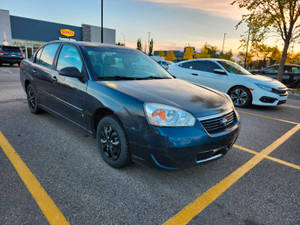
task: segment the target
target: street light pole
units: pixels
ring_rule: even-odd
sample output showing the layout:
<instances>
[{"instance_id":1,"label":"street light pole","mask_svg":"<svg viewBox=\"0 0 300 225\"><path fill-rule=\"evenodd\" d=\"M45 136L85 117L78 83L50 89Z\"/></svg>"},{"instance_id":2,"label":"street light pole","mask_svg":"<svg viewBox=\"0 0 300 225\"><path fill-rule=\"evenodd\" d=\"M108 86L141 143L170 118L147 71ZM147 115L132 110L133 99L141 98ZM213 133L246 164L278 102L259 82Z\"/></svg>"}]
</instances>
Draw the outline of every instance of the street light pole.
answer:
<instances>
[{"instance_id":1,"label":"street light pole","mask_svg":"<svg viewBox=\"0 0 300 225\"><path fill-rule=\"evenodd\" d=\"M244 64L244 68L247 69L247 65L248 51L249 44L250 34L250 25L249 28L247 41L246 48L245 60Z\"/></svg>"},{"instance_id":2,"label":"street light pole","mask_svg":"<svg viewBox=\"0 0 300 225\"><path fill-rule=\"evenodd\" d=\"M226 33L224 33L223 42L222 48L222 52L221 55L223 55L224 49L225 39Z\"/></svg>"},{"instance_id":3,"label":"street light pole","mask_svg":"<svg viewBox=\"0 0 300 225\"><path fill-rule=\"evenodd\" d=\"M101 43L103 43L103 0L101 0Z\"/></svg>"}]
</instances>

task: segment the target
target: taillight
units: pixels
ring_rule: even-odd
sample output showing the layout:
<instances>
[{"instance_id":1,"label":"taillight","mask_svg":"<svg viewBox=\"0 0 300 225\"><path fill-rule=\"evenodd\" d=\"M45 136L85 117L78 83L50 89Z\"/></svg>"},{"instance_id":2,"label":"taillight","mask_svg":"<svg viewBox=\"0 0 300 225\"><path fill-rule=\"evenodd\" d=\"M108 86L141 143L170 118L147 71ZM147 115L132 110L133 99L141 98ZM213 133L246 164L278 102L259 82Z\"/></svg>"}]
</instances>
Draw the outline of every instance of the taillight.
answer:
<instances>
[{"instance_id":1,"label":"taillight","mask_svg":"<svg viewBox=\"0 0 300 225\"><path fill-rule=\"evenodd\" d=\"M22 52L22 55L25 59L25 54L26 53Z\"/></svg>"},{"instance_id":2,"label":"taillight","mask_svg":"<svg viewBox=\"0 0 300 225\"><path fill-rule=\"evenodd\" d=\"M0 55L3 55L3 51L0 51Z\"/></svg>"},{"instance_id":3,"label":"taillight","mask_svg":"<svg viewBox=\"0 0 300 225\"><path fill-rule=\"evenodd\" d=\"M21 70L21 68L22 60L19 65L19 70Z\"/></svg>"}]
</instances>

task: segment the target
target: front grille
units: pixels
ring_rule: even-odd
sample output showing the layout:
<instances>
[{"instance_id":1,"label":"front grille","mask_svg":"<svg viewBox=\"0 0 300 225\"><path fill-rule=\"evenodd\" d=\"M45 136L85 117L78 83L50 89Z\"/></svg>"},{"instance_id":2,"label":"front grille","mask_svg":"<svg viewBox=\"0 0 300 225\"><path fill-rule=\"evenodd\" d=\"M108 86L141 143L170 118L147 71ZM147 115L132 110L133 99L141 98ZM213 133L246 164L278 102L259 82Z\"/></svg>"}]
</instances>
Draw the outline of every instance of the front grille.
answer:
<instances>
[{"instance_id":1,"label":"front grille","mask_svg":"<svg viewBox=\"0 0 300 225\"><path fill-rule=\"evenodd\" d=\"M279 95L280 96L286 96L288 93L286 89L276 89L272 88L272 92Z\"/></svg>"},{"instance_id":2,"label":"front grille","mask_svg":"<svg viewBox=\"0 0 300 225\"><path fill-rule=\"evenodd\" d=\"M235 118L235 116L234 111L232 111L228 113L223 115L208 119L204 120L199 119L201 123L204 127L208 133L212 133L225 128L232 124Z\"/></svg>"},{"instance_id":3,"label":"front grille","mask_svg":"<svg viewBox=\"0 0 300 225\"><path fill-rule=\"evenodd\" d=\"M196 158L196 162L199 163L209 161L220 157L226 154L226 153L228 149L227 147L223 147L221 148L212 150L201 152L198 153Z\"/></svg>"}]
</instances>

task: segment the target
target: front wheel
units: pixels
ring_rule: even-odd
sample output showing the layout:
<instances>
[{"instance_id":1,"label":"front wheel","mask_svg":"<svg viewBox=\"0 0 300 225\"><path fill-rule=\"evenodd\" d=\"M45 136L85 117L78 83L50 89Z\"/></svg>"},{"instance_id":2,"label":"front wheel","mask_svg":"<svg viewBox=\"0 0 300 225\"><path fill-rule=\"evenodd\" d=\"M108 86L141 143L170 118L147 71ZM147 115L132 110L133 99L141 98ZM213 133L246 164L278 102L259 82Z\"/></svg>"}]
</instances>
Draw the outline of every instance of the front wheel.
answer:
<instances>
[{"instance_id":1,"label":"front wheel","mask_svg":"<svg viewBox=\"0 0 300 225\"><path fill-rule=\"evenodd\" d=\"M118 120L113 116L107 116L100 120L97 129L97 137L98 147L102 157L105 162L111 166L115 168L121 168L126 166L130 164L131 160L131 155L130 153L128 140L124 129Z\"/></svg>"},{"instance_id":2,"label":"front wheel","mask_svg":"<svg viewBox=\"0 0 300 225\"><path fill-rule=\"evenodd\" d=\"M240 86L233 88L229 93L229 95L231 98L233 102L234 106L239 107L247 107L252 101L252 97L250 92L247 88Z\"/></svg>"},{"instance_id":3,"label":"front wheel","mask_svg":"<svg viewBox=\"0 0 300 225\"><path fill-rule=\"evenodd\" d=\"M36 114L42 113L44 111L39 108L38 107L37 98L36 93L32 85L30 83L27 88L27 100L28 106L31 112L31 113Z\"/></svg>"}]
</instances>

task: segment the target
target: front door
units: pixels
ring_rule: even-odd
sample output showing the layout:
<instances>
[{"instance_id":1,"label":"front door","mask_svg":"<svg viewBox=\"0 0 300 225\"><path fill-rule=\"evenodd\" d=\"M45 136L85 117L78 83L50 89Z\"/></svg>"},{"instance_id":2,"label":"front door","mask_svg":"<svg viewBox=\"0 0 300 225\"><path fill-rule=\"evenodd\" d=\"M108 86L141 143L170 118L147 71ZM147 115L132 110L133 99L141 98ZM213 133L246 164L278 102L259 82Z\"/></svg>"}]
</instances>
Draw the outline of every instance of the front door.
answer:
<instances>
[{"instance_id":1,"label":"front door","mask_svg":"<svg viewBox=\"0 0 300 225\"><path fill-rule=\"evenodd\" d=\"M53 86L52 93L54 101L54 110L62 116L71 121L84 128L86 128L85 109L86 103L85 105L87 86L87 81L84 67L83 62L77 49L74 45L65 44L62 47L58 57L55 74L54 72L53 77L55 81ZM82 79L60 75L59 71L66 67L76 67L83 75Z\"/></svg>"}]
</instances>

